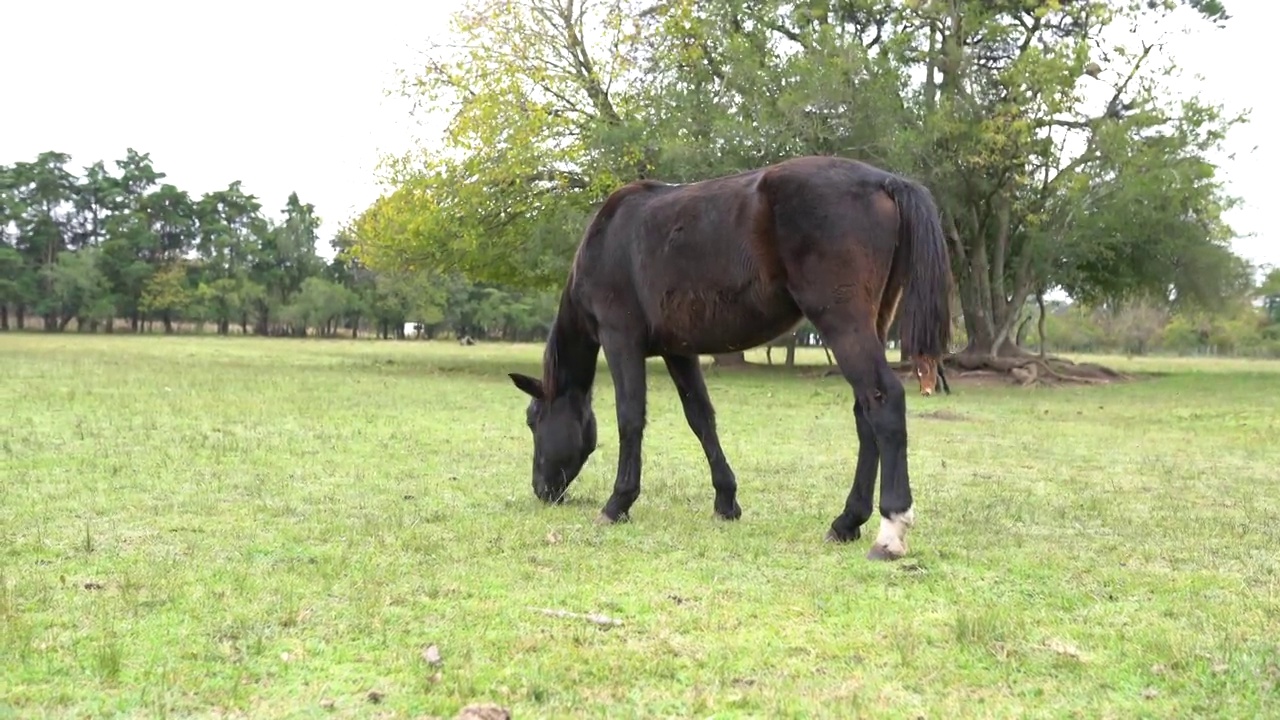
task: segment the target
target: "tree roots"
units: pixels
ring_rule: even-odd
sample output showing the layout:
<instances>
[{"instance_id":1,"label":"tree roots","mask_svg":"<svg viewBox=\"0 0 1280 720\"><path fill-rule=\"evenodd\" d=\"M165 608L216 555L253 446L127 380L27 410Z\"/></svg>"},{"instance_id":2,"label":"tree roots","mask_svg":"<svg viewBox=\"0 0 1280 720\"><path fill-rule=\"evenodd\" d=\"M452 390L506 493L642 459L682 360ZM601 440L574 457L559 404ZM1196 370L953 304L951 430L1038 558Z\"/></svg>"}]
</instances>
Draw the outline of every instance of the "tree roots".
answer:
<instances>
[{"instance_id":1,"label":"tree roots","mask_svg":"<svg viewBox=\"0 0 1280 720\"><path fill-rule=\"evenodd\" d=\"M1023 354L1010 357L993 357L986 355L961 353L944 358L944 367L949 380L953 378L1006 380L1020 386L1033 386L1067 384L1105 384L1130 380L1128 376L1109 368L1091 363L1076 363L1068 359L1052 356L1040 357L1035 355ZM894 370L912 372L911 363L900 363L894 366Z\"/></svg>"}]
</instances>

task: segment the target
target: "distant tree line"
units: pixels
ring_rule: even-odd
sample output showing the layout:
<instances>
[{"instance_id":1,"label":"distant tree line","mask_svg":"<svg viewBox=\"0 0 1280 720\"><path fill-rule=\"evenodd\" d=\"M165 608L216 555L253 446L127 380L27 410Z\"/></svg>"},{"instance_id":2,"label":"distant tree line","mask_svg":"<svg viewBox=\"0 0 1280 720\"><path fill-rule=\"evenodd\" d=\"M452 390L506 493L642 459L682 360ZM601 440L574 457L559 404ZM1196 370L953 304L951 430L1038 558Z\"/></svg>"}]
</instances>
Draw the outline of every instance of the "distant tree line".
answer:
<instances>
[{"instance_id":1,"label":"distant tree line","mask_svg":"<svg viewBox=\"0 0 1280 720\"><path fill-rule=\"evenodd\" d=\"M1050 351L1066 353L1121 353L1131 355L1161 354L1242 356L1280 358L1280 269L1271 269L1252 292L1213 312L1191 310L1173 311L1160 303L1137 301L1112 305L1050 304L1046 311L1045 333ZM1039 347L1034 331L1024 327L1018 340Z\"/></svg>"},{"instance_id":2,"label":"distant tree line","mask_svg":"<svg viewBox=\"0 0 1280 720\"><path fill-rule=\"evenodd\" d=\"M320 222L312 206L291 193L278 220L266 216L258 199L244 192L238 182L197 197L164 181L148 156L130 149L111 169L100 161L74 174L67 154L46 151L32 161L0 166L0 330L103 332L200 332L302 337L407 337L406 327L420 326L423 339L450 337L513 341L542 341L555 315L555 293L481 283L420 268L374 272L351 257L354 229L343 226L328 241L335 255L327 260L317 252ZM1051 352L1198 353L1280 357L1280 269L1272 269L1261 282L1214 312L1148 302L1048 304L1043 325ZM1038 308L1029 302L1013 335L1015 346L1038 350ZM774 347L809 345L820 338L808 321L772 343ZM957 320L957 347L966 343L964 322ZM788 351L782 361L789 365L795 355Z\"/></svg>"},{"instance_id":3,"label":"distant tree line","mask_svg":"<svg viewBox=\"0 0 1280 720\"><path fill-rule=\"evenodd\" d=\"M313 206L290 194L278 219L267 216L259 199L243 190L239 182L196 196L165 181L147 154L130 149L110 166L101 160L75 173L65 152L44 152L33 160L0 166L0 330L40 329L52 332L206 332L288 336L351 336L404 337L406 324L420 323L425 337L450 335L509 340L535 340L544 336L554 315L554 296L545 292L520 291L493 284L475 284L453 275L421 271L373 272L348 256L352 238L344 227L329 240L335 256L328 261L317 252L320 222Z\"/></svg>"}]
</instances>

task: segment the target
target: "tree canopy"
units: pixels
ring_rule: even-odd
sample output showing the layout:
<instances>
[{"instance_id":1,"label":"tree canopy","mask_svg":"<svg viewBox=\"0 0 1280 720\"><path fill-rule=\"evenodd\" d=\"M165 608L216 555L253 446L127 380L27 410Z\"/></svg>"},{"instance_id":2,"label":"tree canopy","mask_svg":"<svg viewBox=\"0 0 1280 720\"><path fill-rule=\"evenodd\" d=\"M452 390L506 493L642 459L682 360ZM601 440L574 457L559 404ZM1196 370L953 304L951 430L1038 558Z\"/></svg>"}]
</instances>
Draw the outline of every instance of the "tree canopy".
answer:
<instances>
[{"instance_id":1,"label":"tree canopy","mask_svg":"<svg viewBox=\"0 0 1280 720\"><path fill-rule=\"evenodd\" d=\"M611 190L638 177L684 182L737 171L805 153L846 155L915 177L933 189L943 212L969 351L992 355L1008 351L1030 297L1058 288L1092 303L1150 300L1171 306L1206 307L1238 295L1250 268L1228 248L1233 233L1222 216L1236 201L1225 193L1213 159L1230 128L1244 119L1214 104L1171 92L1175 61L1163 51L1162 28L1191 19L1206 27L1230 21L1221 3L1211 1L1021 0L764 0L471 0L452 18L454 42L430 48L422 66L404 74L402 89L423 111L447 113L447 130L439 141L387 162L392 189L355 223L355 256L374 269L417 268L534 289L558 287L589 215Z\"/></svg>"}]
</instances>

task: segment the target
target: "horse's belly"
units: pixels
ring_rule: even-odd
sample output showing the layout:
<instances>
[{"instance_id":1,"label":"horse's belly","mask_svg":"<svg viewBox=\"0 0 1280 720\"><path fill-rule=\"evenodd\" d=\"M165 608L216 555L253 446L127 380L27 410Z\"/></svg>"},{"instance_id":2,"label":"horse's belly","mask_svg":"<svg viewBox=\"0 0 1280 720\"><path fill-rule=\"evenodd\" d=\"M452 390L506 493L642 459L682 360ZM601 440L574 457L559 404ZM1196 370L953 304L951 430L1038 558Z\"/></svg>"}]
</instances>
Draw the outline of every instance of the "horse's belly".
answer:
<instances>
[{"instance_id":1,"label":"horse's belly","mask_svg":"<svg viewBox=\"0 0 1280 720\"><path fill-rule=\"evenodd\" d=\"M659 299L657 312L650 316L656 349L662 352L712 354L740 351L764 344L790 329L799 321L801 314L791 297L781 287L766 293L748 291L734 294L692 290L669 290Z\"/></svg>"}]
</instances>

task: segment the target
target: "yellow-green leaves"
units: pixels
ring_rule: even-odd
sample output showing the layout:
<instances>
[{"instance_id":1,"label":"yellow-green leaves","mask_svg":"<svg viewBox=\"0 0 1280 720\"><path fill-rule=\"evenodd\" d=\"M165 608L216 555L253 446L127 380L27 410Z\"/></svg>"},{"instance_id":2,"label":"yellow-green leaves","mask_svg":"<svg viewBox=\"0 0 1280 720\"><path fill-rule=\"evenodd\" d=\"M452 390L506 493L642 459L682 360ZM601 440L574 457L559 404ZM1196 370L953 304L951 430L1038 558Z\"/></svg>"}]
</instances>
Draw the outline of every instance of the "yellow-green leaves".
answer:
<instances>
[{"instance_id":1,"label":"yellow-green leaves","mask_svg":"<svg viewBox=\"0 0 1280 720\"><path fill-rule=\"evenodd\" d=\"M372 266L391 268L410 263L439 270L460 271L474 279L547 287L561 279L588 208L623 181L634 178L643 161L643 147L626 141L599 148L601 129L626 124L628 77L637 65L637 5L611 0L471 0L453 17L454 43L433 49L425 66L406 81L403 88L428 108L450 119L440 144L392 165L396 190L378 201L357 223L357 255Z\"/></svg>"}]
</instances>

